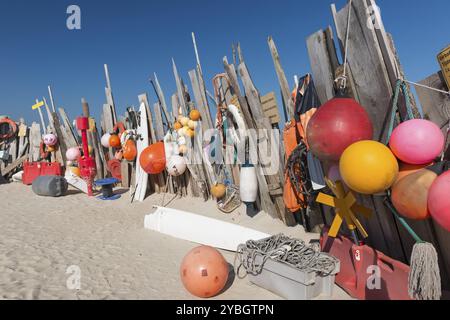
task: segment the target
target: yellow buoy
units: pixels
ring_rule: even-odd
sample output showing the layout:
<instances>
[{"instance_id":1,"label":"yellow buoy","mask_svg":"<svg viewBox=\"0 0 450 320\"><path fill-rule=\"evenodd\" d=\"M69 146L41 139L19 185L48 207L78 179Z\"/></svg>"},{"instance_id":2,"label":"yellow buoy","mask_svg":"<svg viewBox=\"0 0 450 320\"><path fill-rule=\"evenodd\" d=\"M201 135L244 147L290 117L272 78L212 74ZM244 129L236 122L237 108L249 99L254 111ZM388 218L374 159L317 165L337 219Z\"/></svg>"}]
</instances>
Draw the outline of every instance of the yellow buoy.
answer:
<instances>
[{"instance_id":1,"label":"yellow buoy","mask_svg":"<svg viewBox=\"0 0 450 320\"><path fill-rule=\"evenodd\" d=\"M79 168L77 167L72 166L67 168L68 169L75 175L79 177L81 176L81 173Z\"/></svg>"},{"instance_id":2,"label":"yellow buoy","mask_svg":"<svg viewBox=\"0 0 450 320\"><path fill-rule=\"evenodd\" d=\"M368 195L380 193L390 188L396 180L399 172L399 168L397 160L389 148L379 142L373 141L362 141L353 144L345 150L340 159L340 173L345 183L353 190L359 193Z\"/></svg>"}]
</instances>

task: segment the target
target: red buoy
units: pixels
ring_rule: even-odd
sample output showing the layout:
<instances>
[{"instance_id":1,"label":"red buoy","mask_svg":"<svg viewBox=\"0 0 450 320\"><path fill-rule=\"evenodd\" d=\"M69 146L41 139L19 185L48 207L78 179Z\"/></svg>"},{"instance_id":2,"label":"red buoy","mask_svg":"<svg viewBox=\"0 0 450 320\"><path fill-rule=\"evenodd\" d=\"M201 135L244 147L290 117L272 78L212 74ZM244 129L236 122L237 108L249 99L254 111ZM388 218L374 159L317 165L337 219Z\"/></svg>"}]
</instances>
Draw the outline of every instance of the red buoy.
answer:
<instances>
[{"instance_id":1,"label":"red buoy","mask_svg":"<svg viewBox=\"0 0 450 320\"><path fill-rule=\"evenodd\" d=\"M159 142L152 145L143 150L139 158L139 162L142 168L146 173L151 174L157 174L162 173L165 169L166 165L165 148L163 142Z\"/></svg>"},{"instance_id":2,"label":"red buoy","mask_svg":"<svg viewBox=\"0 0 450 320\"><path fill-rule=\"evenodd\" d=\"M307 127L307 139L311 150L321 161L339 161L340 157L346 148L355 143L360 141L373 139L373 127L370 119L364 108L353 99L344 97L337 97L332 99L319 108L310 121Z\"/></svg>"},{"instance_id":3,"label":"red buoy","mask_svg":"<svg viewBox=\"0 0 450 320\"><path fill-rule=\"evenodd\" d=\"M428 200L428 205L432 218L441 226L450 233L450 171L447 171L436 179L432 185L429 191Z\"/></svg>"}]
</instances>

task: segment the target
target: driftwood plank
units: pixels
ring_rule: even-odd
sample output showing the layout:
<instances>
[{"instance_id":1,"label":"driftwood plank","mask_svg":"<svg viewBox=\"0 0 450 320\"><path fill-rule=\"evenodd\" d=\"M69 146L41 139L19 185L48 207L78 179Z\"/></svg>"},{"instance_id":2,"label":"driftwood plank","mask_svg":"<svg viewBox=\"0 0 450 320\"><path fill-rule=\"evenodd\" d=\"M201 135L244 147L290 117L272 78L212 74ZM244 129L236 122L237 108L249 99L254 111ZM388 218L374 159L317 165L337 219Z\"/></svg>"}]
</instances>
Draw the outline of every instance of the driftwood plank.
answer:
<instances>
[{"instance_id":1,"label":"driftwood plank","mask_svg":"<svg viewBox=\"0 0 450 320\"><path fill-rule=\"evenodd\" d=\"M332 67L330 55L328 50L326 36L324 30L320 30L307 38L307 45L310 63L317 92L318 95L321 102L325 102L334 97L334 87L335 69Z\"/></svg>"},{"instance_id":2,"label":"driftwood plank","mask_svg":"<svg viewBox=\"0 0 450 320\"><path fill-rule=\"evenodd\" d=\"M207 101L204 101L204 96L201 92L200 85L196 70L190 70L189 75L194 95L194 98L196 103L196 107L199 111L201 115L202 119L202 129L204 133L206 130L214 128L208 106Z\"/></svg>"},{"instance_id":3,"label":"driftwood plank","mask_svg":"<svg viewBox=\"0 0 450 320\"><path fill-rule=\"evenodd\" d=\"M278 78L282 94L282 97L284 101L284 105L287 107L290 118L294 119L295 115L294 104L291 98L291 91L286 77L283 69L281 65L280 57L276 46L274 41L273 41L272 37L268 37L268 42Z\"/></svg>"},{"instance_id":4,"label":"driftwood plank","mask_svg":"<svg viewBox=\"0 0 450 320\"><path fill-rule=\"evenodd\" d=\"M25 123L24 119L22 117L19 122L19 128L18 132L19 142L18 156L17 157L19 158L28 153L29 143L29 130Z\"/></svg>"},{"instance_id":5,"label":"driftwood plank","mask_svg":"<svg viewBox=\"0 0 450 320\"><path fill-rule=\"evenodd\" d=\"M78 142L78 136L77 132L73 127L64 109L63 108L59 108L59 113L61 117L63 125L62 130L66 132L64 133L63 131L63 134L65 138L66 144L68 148L77 147L79 143Z\"/></svg>"},{"instance_id":6,"label":"driftwood plank","mask_svg":"<svg viewBox=\"0 0 450 320\"><path fill-rule=\"evenodd\" d=\"M432 121L442 128L445 132L448 126L450 118L450 96L418 86L415 86L415 88L424 111L425 117ZM448 90L444 81L442 73L440 71L419 82L419 84L445 91Z\"/></svg>"},{"instance_id":7,"label":"driftwood plank","mask_svg":"<svg viewBox=\"0 0 450 320\"><path fill-rule=\"evenodd\" d=\"M158 102L154 104L153 109L155 116L155 130L156 140L158 141L162 141L164 138L164 130L162 117L161 110L161 106L159 102Z\"/></svg>"},{"instance_id":8,"label":"driftwood plank","mask_svg":"<svg viewBox=\"0 0 450 320\"><path fill-rule=\"evenodd\" d=\"M11 172L23 164L23 162L27 160L28 156L29 155L25 155L17 159L9 165L2 170L1 173L2 176L5 177Z\"/></svg>"},{"instance_id":9,"label":"driftwood plank","mask_svg":"<svg viewBox=\"0 0 450 320\"><path fill-rule=\"evenodd\" d=\"M113 96L110 77L108 66L107 64L104 64L104 68L106 81L107 85L105 89L106 99L108 104L111 106L112 110L112 117L113 123L114 125L117 121L117 114Z\"/></svg>"},{"instance_id":10,"label":"driftwood plank","mask_svg":"<svg viewBox=\"0 0 450 320\"><path fill-rule=\"evenodd\" d=\"M40 159L40 152L41 132L40 125L37 123L33 122L30 131L30 147L29 160L32 161L39 161Z\"/></svg>"},{"instance_id":11,"label":"driftwood plank","mask_svg":"<svg viewBox=\"0 0 450 320\"><path fill-rule=\"evenodd\" d=\"M239 66L238 70L243 83L251 111L256 123L256 128L259 129L262 134L262 142L266 142L265 144L270 152L272 160L274 156L279 157L280 149L279 143L281 141L273 134L277 132L279 138L279 132L272 129L271 123L264 115L262 108L259 94L252 81L244 61ZM267 180L267 185L274 204L276 212L267 212L272 215L276 214L280 218L288 225L295 225L296 223L294 216L286 211L284 203L282 190L283 186L282 180L280 180L280 171L282 171L282 166L279 160L268 163L262 163L261 167ZM267 166L271 166L274 162L278 162L278 169L275 175L272 171L269 175ZM261 151L262 145L258 143L259 155L260 161L265 158ZM252 142L256 142L253 137ZM275 147L276 149L275 156L274 153ZM270 137L268 133L274 133L270 135Z\"/></svg>"},{"instance_id":12,"label":"driftwood plank","mask_svg":"<svg viewBox=\"0 0 450 320\"><path fill-rule=\"evenodd\" d=\"M364 106L370 117L374 126L375 138L380 141L385 141L387 133L386 126L390 112L391 99L393 92L390 81L376 33L372 28L367 28L367 22L370 18L366 0L353 1L352 9L352 17L350 22L348 52L348 66L351 71L355 85L354 89L361 105ZM369 231L369 241L374 247L396 259L405 260L405 256L403 251L396 221L390 212L383 206L383 197L363 197L363 202L376 210L376 217L365 222ZM333 9L338 37L343 45L346 36L349 5L347 4L344 8L337 12Z\"/></svg>"},{"instance_id":13,"label":"driftwood plank","mask_svg":"<svg viewBox=\"0 0 450 320\"><path fill-rule=\"evenodd\" d=\"M174 122L174 118L173 117L168 111L168 106L167 106L164 93L161 87L157 76L155 72L154 76L155 80L154 84L155 84L158 97L158 99L159 99L164 113L167 120L172 123Z\"/></svg>"}]
</instances>

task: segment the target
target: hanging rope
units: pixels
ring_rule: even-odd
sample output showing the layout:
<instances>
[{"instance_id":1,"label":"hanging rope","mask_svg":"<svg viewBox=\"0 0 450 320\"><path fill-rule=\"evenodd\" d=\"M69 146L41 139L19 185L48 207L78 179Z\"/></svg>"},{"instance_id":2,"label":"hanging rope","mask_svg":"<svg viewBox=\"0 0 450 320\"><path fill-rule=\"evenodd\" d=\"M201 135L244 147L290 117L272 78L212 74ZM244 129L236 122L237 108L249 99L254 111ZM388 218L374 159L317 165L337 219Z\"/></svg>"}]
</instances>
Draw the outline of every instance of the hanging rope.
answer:
<instances>
[{"instance_id":1,"label":"hanging rope","mask_svg":"<svg viewBox=\"0 0 450 320\"><path fill-rule=\"evenodd\" d=\"M337 83L341 82L340 83L339 89L343 91L346 89L347 85L347 79L348 81L347 73L348 53L348 46L350 30L351 14L352 8L352 4L353 0L349 0L349 6L347 24L346 34L345 45L344 61L343 66L344 67L343 71L343 75L340 75L342 76L336 78L335 81Z\"/></svg>"},{"instance_id":2,"label":"hanging rope","mask_svg":"<svg viewBox=\"0 0 450 320\"><path fill-rule=\"evenodd\" d=\"M392 106L391 116L390 121L387 139L385 144L388 144L392 135L395 125L396 119L396 115L398 111L398 104L400 93L401 92L403 93L406 104L407 113L408 117L408 120L413 120L415 117L412 108L411 102L409 98L409 93L405 81L399 79L396 84Z\"/></svg>"},{"instance_id":3,"label":"hanging rope","mask_svg":"<svg viewBox=\"0 0 450 320\"><path fill-rule=\"evenodd\" d=\"M241 244L238 248L235 260L236 275L242 279L248 274L256 276L262 273L265 263L270 259L282 263L304 272L315 272L321 276L327 276L334 273L339 262L336 258L321 252L318 245L307 245L301 240L290 238L282 234L280 234L269 238L257 241L250 240L245 244ZM242 267L246 270L246 274L241 277L240 272ZM236 269L236 261L240 262Z\"/></svg>"}]
</instances>

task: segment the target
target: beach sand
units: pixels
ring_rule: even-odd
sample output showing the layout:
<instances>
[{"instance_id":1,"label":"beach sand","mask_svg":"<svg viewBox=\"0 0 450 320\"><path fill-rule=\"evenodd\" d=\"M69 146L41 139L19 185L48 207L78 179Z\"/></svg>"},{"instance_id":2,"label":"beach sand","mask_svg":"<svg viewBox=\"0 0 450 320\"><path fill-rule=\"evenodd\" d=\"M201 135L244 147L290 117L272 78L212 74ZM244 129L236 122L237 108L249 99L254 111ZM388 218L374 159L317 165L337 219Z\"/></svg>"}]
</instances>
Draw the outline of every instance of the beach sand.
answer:
<instances>
[{"instance_id":1,"label":"beach sand","mask_svg":"<svg viewBox=\"0 0 450 320\"><path fill-rule=\"evenodd\" d=\"M72 190L63 198L45 198L36 196L29 187L16 183L0 185L0 299L66 299L70 300L115 299L196 299L184 289L179 278L179 266L183 258L196 244L170 237L144 229L144 216L153 211L153 205L162 205L163 195L153 195L143 203L130 203L130 196L125 192L120 200L110 202L98 200ZM306 234L301 226L290 229L263 212L253 219L246 216L244 207L227 216L217 210L214 202L204 202L200 199L182 198L173 201L167 206L236 223L272 234L284 233L307 241L319 238L318 234ZM282 299L270 292L251 284L247 279L240 280L236 277L230 287L215 299ZM73 274L66 272L71 265L80 269L80 290L67 289ZM336 285L332 299L351 299ZM234 253L222 252L229 263L233 265ZM173 195L165 195L165 203L172 199Z\"/></svg>"}]
</instances>

